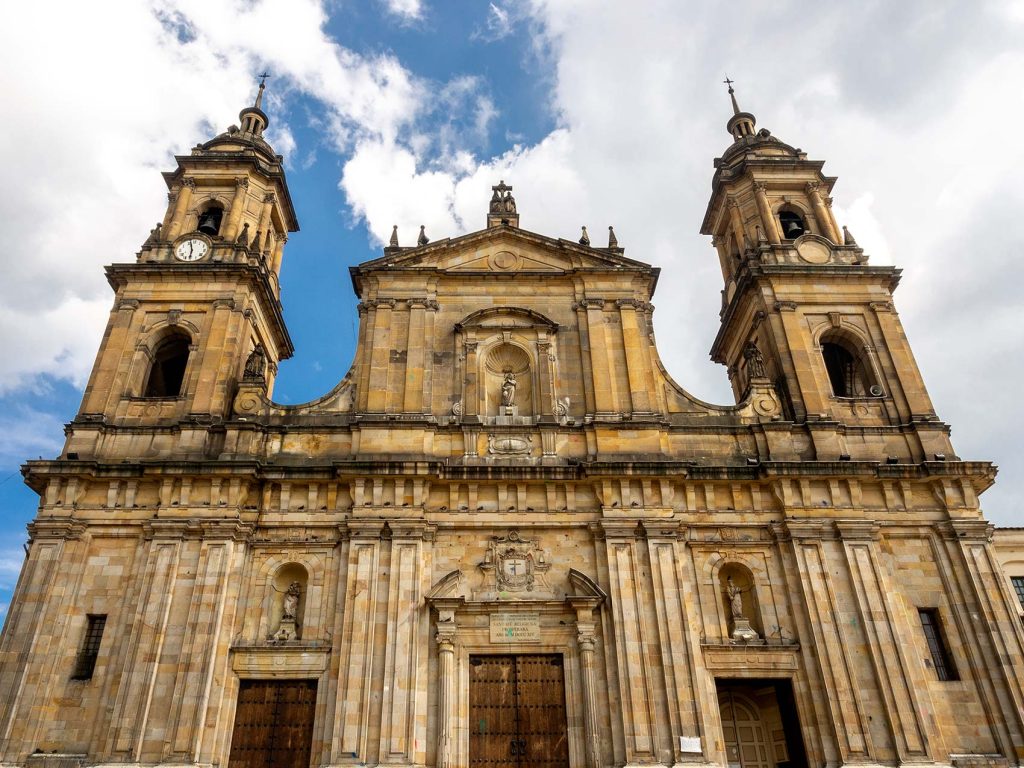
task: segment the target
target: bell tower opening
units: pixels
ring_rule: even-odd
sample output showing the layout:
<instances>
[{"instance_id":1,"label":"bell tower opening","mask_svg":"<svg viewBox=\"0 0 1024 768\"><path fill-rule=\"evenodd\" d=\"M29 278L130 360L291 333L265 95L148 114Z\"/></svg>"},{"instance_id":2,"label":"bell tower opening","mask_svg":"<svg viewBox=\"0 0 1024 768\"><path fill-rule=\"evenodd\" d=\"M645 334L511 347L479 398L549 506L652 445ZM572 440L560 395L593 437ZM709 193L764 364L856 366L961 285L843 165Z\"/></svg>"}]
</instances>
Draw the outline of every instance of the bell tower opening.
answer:
<instances>
[{"instance_id":1,"label":"bell tower opening","mask_svg":"<svg viewBox=\"0 0 1024 768\"><path fill-rule=\"evenodd\" d=\"M211 237L219 235L224 212L222 206L215 204L211 204L200 214L196 230Z\"/></svg>"},{"instance_id":2,"label":"bell tower opening","mask_svg":"<svg viewBox=\"0 0 1024 768\"><path fill-rule=\"evenodd\" d=\"M186 370L190 353L191 339L183 334L175 333L163 340L156 349L144 391L144 397L159 398L173 398L181 395Z\"/></svg>"},{"instance_id":3,"label":"bell tower opening","mask_svg":"<svg viewBox=\"0 0 1024 768\"><path fill-rule=\"evenodd\" d=\"M849 347L844 341L834 337L821 341L821 352L834 396L840 398L865 397L873 393L870 379L862 360Z\"/></svg>"},{"instance_id":4,"label":"bell tower opening","mask_svg":"<svg viewBox=\"0 0 1024 768\"><path fill-rule=\"evenodd\" d=\"M784 208L778 212L778 217L783 239L788 240L794 240L804 234L807 230L806 224L800 214L789 208Z\"/></svg>"}]
</instances>

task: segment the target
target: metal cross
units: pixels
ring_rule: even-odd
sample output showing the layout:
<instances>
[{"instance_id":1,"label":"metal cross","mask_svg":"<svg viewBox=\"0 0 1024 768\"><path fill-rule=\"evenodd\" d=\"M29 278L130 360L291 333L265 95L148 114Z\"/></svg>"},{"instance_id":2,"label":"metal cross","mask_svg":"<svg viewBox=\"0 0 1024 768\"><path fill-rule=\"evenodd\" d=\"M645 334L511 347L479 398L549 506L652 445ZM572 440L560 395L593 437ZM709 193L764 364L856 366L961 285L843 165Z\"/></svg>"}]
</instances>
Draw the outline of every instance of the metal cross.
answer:
<instances>
[{"instance_id":1,"label":"metal cross","mask_svg":"<svg viewBox=\"0 0 1024 768\"><path fill-rule=\"evenodd\" d=\"M732 85L735 81L730 80L726 74L726 78L723 82L728 85L729 90L731 93L732 89Z\"/></svg>"},{"instance_id":2,"label":"metal cross","mask_svg":"<svg viewBox=\"0 0 1024 768\"><path fill-rule=\"evenodd\" d=\"M269 73L265 71L265 72L257 76L259 77L261 81L260 85L265 87L265 81L270 77Z\"/></svg>"}]
</instances>

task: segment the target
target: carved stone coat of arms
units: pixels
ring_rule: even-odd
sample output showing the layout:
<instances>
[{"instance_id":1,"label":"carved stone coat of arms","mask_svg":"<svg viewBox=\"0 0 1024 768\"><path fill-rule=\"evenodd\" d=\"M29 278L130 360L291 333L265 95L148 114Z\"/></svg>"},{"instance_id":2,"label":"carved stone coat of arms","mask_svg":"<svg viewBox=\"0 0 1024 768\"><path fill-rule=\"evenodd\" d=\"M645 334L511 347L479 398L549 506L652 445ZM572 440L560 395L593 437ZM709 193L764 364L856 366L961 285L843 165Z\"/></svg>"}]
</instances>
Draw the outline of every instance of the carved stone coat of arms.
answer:
<instances>
[{"instance_id":1,"label":"carved stone coat of arms","mask_svg":"<svg viewBox=\"0 0 1024 768\"><path fill-rule=\"evenodd\" d=\"M521 538L517 531L512 530L505 536L493 537L489 543L484 562L479 565L484 572L486 581L493 577L493 585L487 584L498 593L507 592L530 592L548 589L545 576L550 567L546 553L535 540Z\"/></svg>"}]
</instances>

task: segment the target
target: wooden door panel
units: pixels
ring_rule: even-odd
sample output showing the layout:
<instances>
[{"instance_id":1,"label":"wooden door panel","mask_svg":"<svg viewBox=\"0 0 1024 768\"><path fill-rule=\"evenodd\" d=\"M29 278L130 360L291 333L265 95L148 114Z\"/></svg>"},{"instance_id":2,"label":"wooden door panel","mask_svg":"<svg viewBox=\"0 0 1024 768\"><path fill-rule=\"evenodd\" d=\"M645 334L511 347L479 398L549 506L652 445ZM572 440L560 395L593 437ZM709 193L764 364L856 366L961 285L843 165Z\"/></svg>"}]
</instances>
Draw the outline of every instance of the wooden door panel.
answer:
<instances>
[{"instance_id":1,"label":"wooden door panel","mask_svg":"<svg viewBox=\"0 0 1024 768\"><path fill-rule=\"evenodd\" d=\"M317 685L316 680L241 680L229 760L229 768L309 768Z\"/></svg>"},{"instance_id":2,"label":"wooden door panel","mask_svg":"<svg viewBox=\"0 0 1024 768\"><path fill-rule=\"evenodd\" d=\"M315 680L300 680L298 681L284 681L278 686L273 734L268 746L269 768L308 768L310 764L310 754L317 685Z\"/></svg>"},{"instance_id":3,"label":"wooden door panel","mask_svg":"<svg viewBox=\"0 0 1024 768\"><path fill-rule=\"evenodd\" d=\"M565 705L563 660L561 655L532 655L517 657L517 683L520 742L525 744L522 754L521 768L555 768L568 765L567 725Z\"/></svg>"},{"instance_id":4,"label":"wooden door panel","mask_svg":"<svg viewBox=\"0 0 1024 768\"><path fill-rule=\"evenodd\" d=\"M517 768L519 764L517 755L518 749L514 749L512 743L518 736L518 731L515 688L515 656L472 656L470 660L470 764L484 768Z\"/></svg>"},{"instance_id":5,"label":"wooden door panel","mask_svg":"<svg viewBox=\"0 0 1024 768\"><path fill-rule=\"evenodd\" d=\"M470 764L476 768L566 768L568 764L567 728L565 704L563 663L561 655L522 655L518 656L474 656L470 658Z\"/></svg>"}]
</instances>

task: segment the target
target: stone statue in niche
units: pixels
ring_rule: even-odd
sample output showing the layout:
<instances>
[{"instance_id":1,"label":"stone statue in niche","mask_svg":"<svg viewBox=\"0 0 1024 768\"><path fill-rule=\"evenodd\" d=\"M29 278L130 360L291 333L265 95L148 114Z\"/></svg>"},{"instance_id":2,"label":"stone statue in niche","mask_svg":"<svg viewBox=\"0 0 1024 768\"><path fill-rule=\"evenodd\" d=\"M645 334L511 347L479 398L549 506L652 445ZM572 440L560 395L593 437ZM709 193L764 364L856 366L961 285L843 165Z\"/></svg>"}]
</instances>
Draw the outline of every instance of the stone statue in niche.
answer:
<instances>
[{"instance_id":1,"label":"stone statue in niche","mask_svg":"<svg viewBox=\"0 0 1024 768\"><path fill-rule=\"evenodd\" d=\"M735 586L730 576L727 581L726 594L730 602L731 612L732 619L744 618L742 602L742 596L743 590Z\"/></svg>"},{"instance_id":2,"label":"stone statue in niche","mask_svg":"<svg viewBox=\"0 0 1024 768\"><path fill-rule=\"evenodd\" d=\"M744 348L743 355L747 365L748 373L749 377L764 377L766 373L764 360L761 352L755 343L751 340Z\"/></svg>"},{"instance_id":3,"label":"stone statue in niche","mask_svg":"<svg viewBox=\"0 0 1024 768\"><path fill-rule=\"evenodd\" d=\"M293 581L290 585L284 596L282 618L287 619L295 620L297 615L298 605L301 594L301 584L297 581Z\"/></svg>"},{"instance_id":4,"label":"stone statue in niche","mask_svg":"<svg viewBox=\"0 0 1024 768\"><path fill-rule=\"evenodd\" d=\"M281 620L278 629L268 638L270 642L275 643L285 642L297 639L299 635L298 618L299 603L302 595L302 584L298 581L292 581L283 596Z\"/></svg>"},{"instance_id":5,"label":"stone statue in niche","mask_svg":"<svg viewBox=\"0 0 1024 768\"><path fill-rule=\"evenodd\" d=\"M753 587L742 588L736 586L730 575L727 579L724 591L730 608L731 620L733 627L731 634L732 641L746 643L759 641L760 637L753 628L749 619L744 615L742 593L751 591Z\"/></svg>"},{"instance_id":6,"label":"stone statue in niche","mask_svg":"<svg viewBox=\"0 0 1024 768\"><path fill-rule=\"evenodd\" d=\"M266 354L261 344L257 344L248 357L245 364L244 373L244 378L250 380L261 380L265 378L266 360Z\"/></svg>"},{"instance_id":7,"label":"stone statue in niche","mask_svg":"<svg viewBox=\"0 0 1024 768\"><path fill-rule=\"evenodd\" d=\"M506 372L501 387L501 399L503 407L509 407L513 406L517 384L515 373L510 372Z\"/></svg>"}]
</instances>

